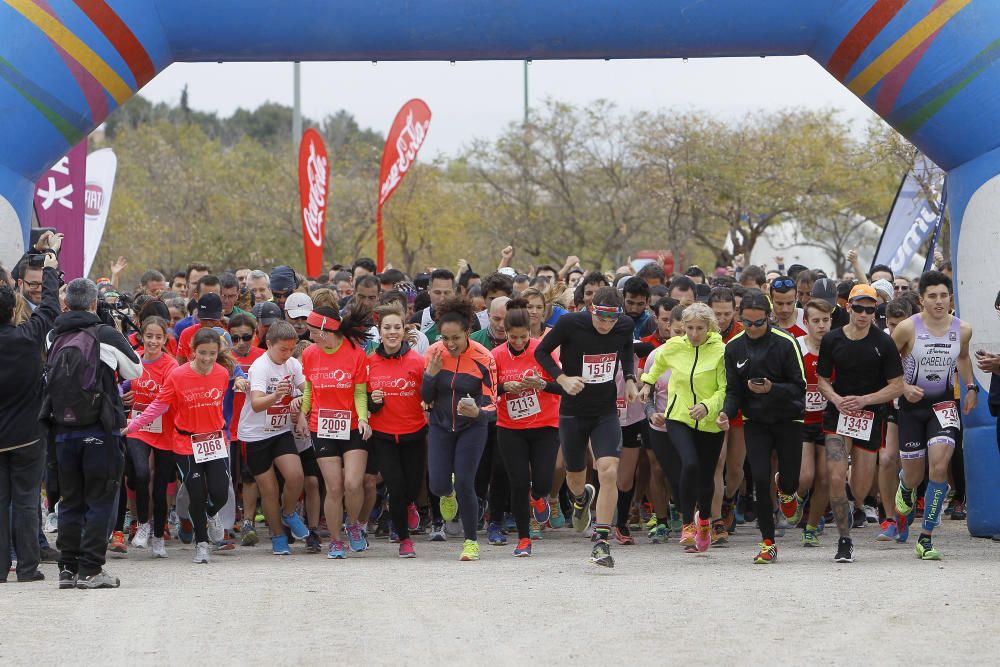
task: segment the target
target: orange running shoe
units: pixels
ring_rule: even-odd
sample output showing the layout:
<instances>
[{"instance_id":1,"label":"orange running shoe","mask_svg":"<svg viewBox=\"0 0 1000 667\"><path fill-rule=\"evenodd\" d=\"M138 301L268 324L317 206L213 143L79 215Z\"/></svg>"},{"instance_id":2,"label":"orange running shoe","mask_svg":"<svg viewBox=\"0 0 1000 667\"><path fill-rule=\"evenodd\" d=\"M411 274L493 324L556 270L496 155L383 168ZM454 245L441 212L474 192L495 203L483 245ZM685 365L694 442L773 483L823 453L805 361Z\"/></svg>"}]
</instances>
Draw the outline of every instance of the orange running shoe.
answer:
<instances>
[{"instance_id":1,"label":"orange running shoe","mask_svg":"<svg viewBox=\"0 0 1000 667\"><path fill-rule=\"evenodd\" d=\"M777 548L771 539L766 539L761 543L759 545L760 551L754 560L754 564L769 564L774 562L777 558Z\"/></svg>"},{"instance_id":2,"label":"orange running shoe","mask_svg":"<svg viewBox=\"0 0 1000 667\"><path fill-rule=\"evenodd\" d=\"M116 554L127 554L127 548L123 531L113 531L112 538L108 550Z\"/></svg>"},{"instance_id":3,"label":"orange running shoe","mask_svg":"<svg viewBox=\"0 0 1000 667\"><path fill-rule=\"evenodd\" d=\"M695 523L689 523L682 526L681 536L679 542L681 546L695 546L696 528Z\"/></svg>"},{"instance_id":4,"label":"orange running shoe","mask_svg":"<svg viewBox=\"0 0 1000 667\"><path fill-rule=\"evenodd\" d=\"M711 538L711 546L725 546L728 542L729 534L725 524L722 520L717 520L712 523Z\"/></svg>"}]
</instances>

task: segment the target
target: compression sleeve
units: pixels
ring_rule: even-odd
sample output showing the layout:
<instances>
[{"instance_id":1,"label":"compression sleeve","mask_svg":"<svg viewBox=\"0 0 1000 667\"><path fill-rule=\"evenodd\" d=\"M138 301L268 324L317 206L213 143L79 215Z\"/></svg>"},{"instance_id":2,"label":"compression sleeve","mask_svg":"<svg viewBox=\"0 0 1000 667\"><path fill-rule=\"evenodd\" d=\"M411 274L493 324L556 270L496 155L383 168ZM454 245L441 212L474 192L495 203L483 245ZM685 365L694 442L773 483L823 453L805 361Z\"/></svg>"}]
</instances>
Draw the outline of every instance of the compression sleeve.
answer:
<instances>
[{"instance_id":1,"label":"compression sleeve","mask_svg":"<svg viewBox=\"0 0 1000 667\"><path fill-rule=\"evenodd\" d=\"M300 412L303 414L308 414L311 408L312 390L312 386L311 382L307 380L304 384L302 400L300 408Z\"/></svg>"},{"instance_id":2,"label":"compression sleeve","mask_svg":"<svg viewBox=\"0 0 1000 667\"><path fill-rule=\"evenodd\" d=\"M368 421L369 415L368 406L367 383L362 383L354 385L354 401L355 407L359 420Z\"/></svg>"}]
</instances>

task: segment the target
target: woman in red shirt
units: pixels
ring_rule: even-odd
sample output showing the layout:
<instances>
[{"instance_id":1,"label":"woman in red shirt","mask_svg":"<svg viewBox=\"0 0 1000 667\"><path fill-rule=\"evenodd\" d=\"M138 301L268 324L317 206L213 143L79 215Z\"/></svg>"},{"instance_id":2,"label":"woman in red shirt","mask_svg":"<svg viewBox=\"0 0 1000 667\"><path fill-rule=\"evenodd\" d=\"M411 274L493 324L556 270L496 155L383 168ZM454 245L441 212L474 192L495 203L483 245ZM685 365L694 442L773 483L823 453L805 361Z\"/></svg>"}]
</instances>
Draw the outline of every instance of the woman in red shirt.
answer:
<instances>
[{"instance_id":1,"label":"woman in red shirt","mask_svg":"<svg viewBox=\"0 0 1000 667\"><path fill-rule=\"evenodd\" d=\"M360 307L349 310L344 318L334 307L317 307L306 319L314 343L304 351L301 360L306 381L297 428L300 434L311 433L318 462L326 488L324 510L331 536L328 558L340 559L345 557L345 546L341 539L341 520L346 504L348 537L351 551L360 552L368 548L359 520L364 502L364 478L369 456L365 442L372 436L368 421L368 399L367 394L368 364L364 349L368 337L370 310Z\"/></svg>"},{"instance_id":2,"label":"woman in red shirt","mask_svg":"<svg viewBox=\"0 0 1000 667\"><path fill-rule=\"evenodd\" d=\"M519 540L513 554L520 557L531 556L529 511L533 510L535 519L540 525L548 521L550 512L548 496L551 490L559 445L558 432L560 387L541 368L535 359L534 352L540 339L530 337L532 320L528 310L517 306L520 300L511 300L504 321L508 341L492 350L498 379L497 418L497 441L510 481L512 510L517 525Z\"/></svg>"},{"instance_id":3,"label":"woman in red shirt","mask_svg":"<svg viewBox=\"0 0 1000 667\"><path fill-rule=\"evenodd\" d=\"M194 529L196 544L194 563L209 563L209 540L218 544L224 539L224 528L219 513L228 500L230 482L228 445L223 412L223 401L235 363L228 353L223 352L220 334L213 329L203 328L192 339L193 359L170 372L155 401L131 421L125 432L130 435L149 425L159 416L172 411L174 426L173 450L176 462L190 499L189 513ZM247 388L246 378L236 379L236 390L245 392Z\"/></svg>"},{"instance_id":4,"label":"woman in red shirt","mask_svg":"<svg viewBox=\"0 0 1000 667\"><path fill-rule=\"evenodd\" d=\"M368 358L369 368L368 383L373 445L381 474L388 490L390 515L399 540L399 556L403 558L416 557L410 532L419 527L420 518L415 504L424 481L427 450L426 445L427 419L419 400L425 359L407 344L403 311L395 305L383 305L375 310L381 342Z\"/></svg>"}]
</instances>

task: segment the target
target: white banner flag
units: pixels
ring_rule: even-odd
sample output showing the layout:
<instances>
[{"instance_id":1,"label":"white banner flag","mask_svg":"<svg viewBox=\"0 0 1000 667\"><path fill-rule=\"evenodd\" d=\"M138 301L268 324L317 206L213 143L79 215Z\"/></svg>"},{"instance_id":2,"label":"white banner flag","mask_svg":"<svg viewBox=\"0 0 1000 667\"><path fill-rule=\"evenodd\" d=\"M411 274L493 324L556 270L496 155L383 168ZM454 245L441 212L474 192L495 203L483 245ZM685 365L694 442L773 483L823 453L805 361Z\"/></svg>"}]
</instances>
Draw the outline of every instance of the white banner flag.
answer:
<instances>
[{"instance_id":1,"label":"white banner flag","mask_svg":"<svg viewBox=\"0 0 1000 667\"><path fill-rule=\"evenodd\" d=\"M95 151L87 156L85 200L84 263L84 276L88 276L100 245L107 220L117 167L117 159L111 148L106 148Z\"/></svg>"}]
</instances>

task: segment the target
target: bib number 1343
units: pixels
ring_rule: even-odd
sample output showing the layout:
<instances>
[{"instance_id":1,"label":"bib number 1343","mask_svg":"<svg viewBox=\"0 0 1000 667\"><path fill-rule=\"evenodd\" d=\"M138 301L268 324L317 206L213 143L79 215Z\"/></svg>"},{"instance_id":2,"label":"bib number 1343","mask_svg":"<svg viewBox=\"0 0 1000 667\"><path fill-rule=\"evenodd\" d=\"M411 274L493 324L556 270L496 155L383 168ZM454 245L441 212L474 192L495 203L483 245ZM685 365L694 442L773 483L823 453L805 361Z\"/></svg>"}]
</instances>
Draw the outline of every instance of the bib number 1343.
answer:
<instances>
[{"instance_id":1,"label":"bib number 1343","mask_svg":"<svg viewBox=\"0 0 1000 667\"><path fill-rule=\"evenodd\" d=\"M858 440L867 441L871 439L874 417L874 413L870 411L860 411L856 412L842 412L839 417L836 431L838 434Z\"/></svg>"}]
</instances>

